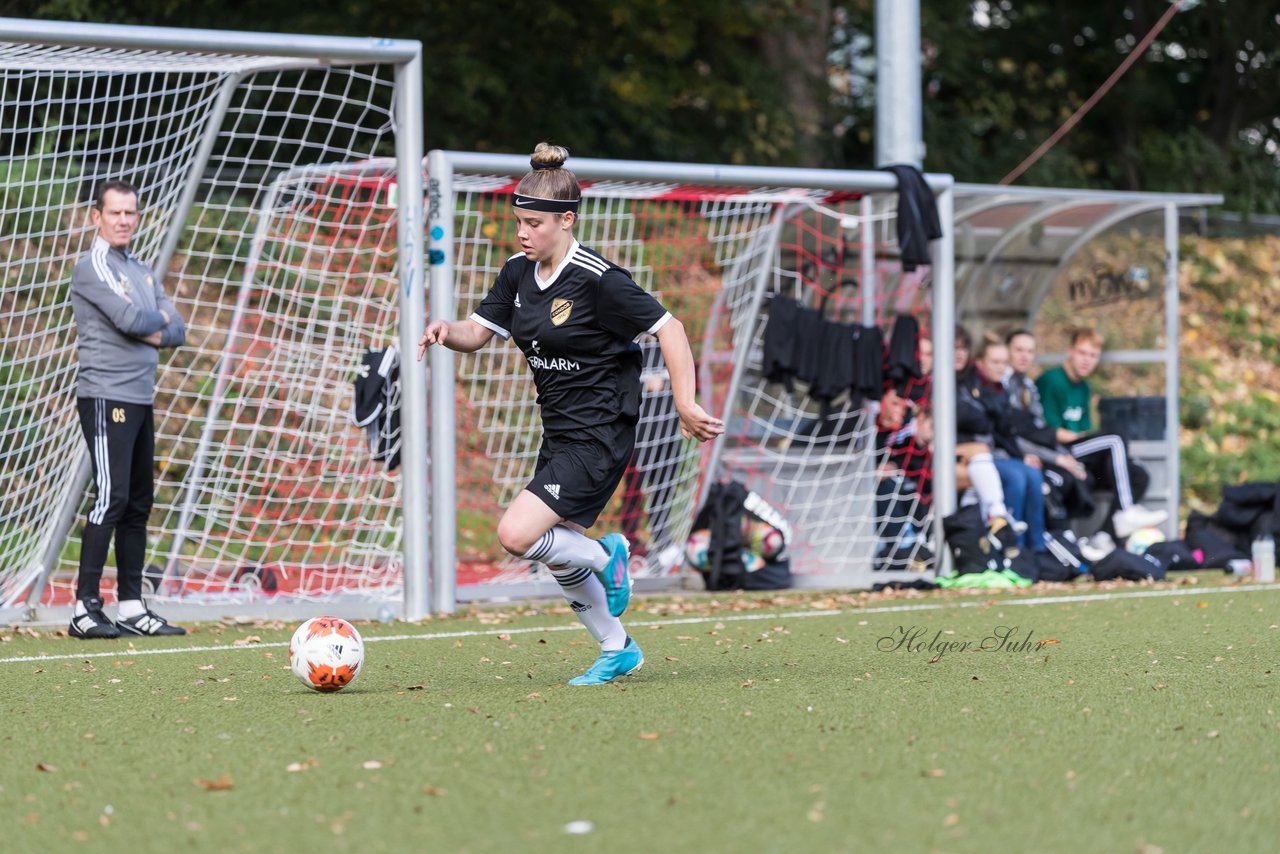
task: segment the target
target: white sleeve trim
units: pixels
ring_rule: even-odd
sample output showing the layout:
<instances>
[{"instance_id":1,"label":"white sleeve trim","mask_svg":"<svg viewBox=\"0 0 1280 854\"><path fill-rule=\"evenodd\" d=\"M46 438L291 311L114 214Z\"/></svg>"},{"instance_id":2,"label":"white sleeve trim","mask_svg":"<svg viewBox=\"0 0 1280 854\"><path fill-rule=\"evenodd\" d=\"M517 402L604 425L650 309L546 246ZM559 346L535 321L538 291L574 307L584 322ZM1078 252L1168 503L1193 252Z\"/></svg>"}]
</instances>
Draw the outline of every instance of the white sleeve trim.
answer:
<instances>
[{"instance_id":1,"label":"white sleeve trim","mask_svg":"<svg viewBox=\"0 0 1280 854\"><path fill-rule=\"evenodd\" d=\"M509 331L494 323L482 317L476 313L469 316L471 320L501 336L505 340L510 339L511 335Z\"/></svg>"},{"instance_id":2,"label":"white sleeve trim","mask_svg":"<svg viewBox=\"0 0 1280 854\"><path fill-rule=\"evenodd\" d=\"M673 316L670 312L666 312L663 316L656 321L647 331L648 334L656 334L667 322L671 320Z\"/></svg>"}]
</instances>

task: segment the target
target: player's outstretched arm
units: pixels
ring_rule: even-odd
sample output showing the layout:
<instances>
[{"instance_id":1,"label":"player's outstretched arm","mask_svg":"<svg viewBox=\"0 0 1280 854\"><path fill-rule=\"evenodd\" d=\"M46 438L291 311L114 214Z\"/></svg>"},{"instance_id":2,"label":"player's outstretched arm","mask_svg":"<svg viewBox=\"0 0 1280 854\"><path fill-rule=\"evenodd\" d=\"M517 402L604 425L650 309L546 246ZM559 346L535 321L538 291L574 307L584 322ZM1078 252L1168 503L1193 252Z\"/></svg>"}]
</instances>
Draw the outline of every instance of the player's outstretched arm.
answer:
<instances>
[{"instance_id":1,"label":"player's outstretched arm","mask_svg":"<svg viewBox=\"0 0 1280 854\"><path fill-rule=\"evenodd\" d=\"M417 359L422 360L428 347L439 343L457 352L474 352L489 342L494 335L494 331L477 323L470 319L454 322L439 320L429 320L419 341Z\"/></svg>"},{"instance_id":2,"label":"player's outstretched arm","mask_svg":"<svg viewBox=\"0 0 1280 854\"><path fill-rule=\"evenodd\" d=\"M656 333L671 381L673 397L680 420L682 435L686 438L694 438L701 442L714 438L724 432L724 425L721 420L710 415L695 400L696 384L693 356L683 325L677 318L672 317Z\"/></svg>"}]
</instances>

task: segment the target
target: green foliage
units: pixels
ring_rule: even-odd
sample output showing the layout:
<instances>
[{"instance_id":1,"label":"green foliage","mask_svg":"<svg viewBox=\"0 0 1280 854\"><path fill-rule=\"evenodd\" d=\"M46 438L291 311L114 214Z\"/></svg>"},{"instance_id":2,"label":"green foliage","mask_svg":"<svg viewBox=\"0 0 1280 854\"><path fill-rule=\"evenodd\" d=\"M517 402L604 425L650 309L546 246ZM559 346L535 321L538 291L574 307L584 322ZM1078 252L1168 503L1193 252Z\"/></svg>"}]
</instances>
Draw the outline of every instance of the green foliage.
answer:
<instances>
[{"instance_id":1,"label":"green foliage","mask_svg":"<svg viewBox=\"0 0 1280 854\"><path fill-rule=\"evenodd\" d=\"M1280 56L1280 21L1269 4L1212 2L1186 9L1173 17L1149 50L1046 155L1017 180L1018 184L1140 190L1222 192L1231 210L1280 213L1280 168L1275 147L1280 143L1274 80ZM1025 159L1097 91L1169 6L1166 0L1040 2L960 4L943 0L921 0L922 28L926 168L974 182L998 182ZM874 2L849 0L847 29L874 37ZM871 133L845 135L843 160L853 166L871 161ZM874 97L865 93L853 111L853 126L869 131L874 125ZM873 92L873 79L860 83Z\"/></svg>"},{"instance_id":2,"label":"green foliage","mask_svg":"<svg viewBox=\"0 0 1280 854\"><path fill-rule=\"evenodd\" d=\"M286 0L231 0L223 2L50 0L15 4L14 14L111 22L347 35L387 35L423 41L426 147L521 152L548 138L584 155L633 159L867 168L873 161L875 3L870 0L795 0L773 4L739 0L621 0L606 4L363 0L301 7ZM1055 147L1019 180L1019 184L1223 192L1230 210L1280 213L1275 86L1280 26L1271 4L1217 1L1188 6L1174 16L1151 48ZM1098 89L1168 7L1168 0L984 3L921 0L926 168L974 182L997 182L1026 157ZM817 93L818 115L810 115L805 94Z\"/></svg>"},{"instance_id":3,"label":"green foliage","mask_svg":"<svg viewBox=\"0 0 1280 854\"><path fill-rule=\"evenodd\" d=\"M1182 244L1182 371L1180 376L1183 432L1182 457L1182 490L1192 508L1212 511L1222 499L1222 487L1246 481L1274 481L1280 478L1280 357L1273 320L1280 307L1280 289L1276 285L1275 270L1280 268L1280 237L1237 240L1186 239Z\"/></svg>"}]
</instances>

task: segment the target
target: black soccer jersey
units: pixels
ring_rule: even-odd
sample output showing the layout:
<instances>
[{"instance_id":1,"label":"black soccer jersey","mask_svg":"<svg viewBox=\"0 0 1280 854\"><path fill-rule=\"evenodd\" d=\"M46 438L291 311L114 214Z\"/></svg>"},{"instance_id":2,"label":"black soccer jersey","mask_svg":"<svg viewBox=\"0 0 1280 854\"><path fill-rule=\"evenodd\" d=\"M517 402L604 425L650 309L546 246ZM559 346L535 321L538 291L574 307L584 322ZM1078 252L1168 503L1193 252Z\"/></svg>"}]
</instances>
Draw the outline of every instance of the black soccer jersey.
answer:
<instances>
[{"instance_id":1,"label":"black soccer jersey","mask_svg":"<svg viewBox=\"0 0 1280 854\"><path fill-rule=\"evenodd\" d=\"M537 266L521 253L509 259L471 319L505 338L512 338L525 355L534 377L545 432L559 433L609 424L622 417L634 421L638 416L639 398L640 350L634 339L644 332L656 333L671 316L662 305L633 281L628 272L574 241L561 265L544 280L538 274Z\"/></svg>"}]
</instances>

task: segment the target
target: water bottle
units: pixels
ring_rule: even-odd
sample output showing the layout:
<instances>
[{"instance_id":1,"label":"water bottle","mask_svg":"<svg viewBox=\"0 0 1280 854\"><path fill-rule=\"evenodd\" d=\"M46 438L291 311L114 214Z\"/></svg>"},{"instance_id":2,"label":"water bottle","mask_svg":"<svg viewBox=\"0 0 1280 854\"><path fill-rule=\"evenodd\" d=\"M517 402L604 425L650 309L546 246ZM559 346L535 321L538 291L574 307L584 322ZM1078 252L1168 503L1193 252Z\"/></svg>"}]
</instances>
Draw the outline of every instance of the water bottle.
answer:
<instances>
[{"instance_id":1,"label":"water bottle","mask_svg":"<svg viewBox=\"0 0 1280 854\"><path fill-rule=\"evenodd\" d=\"M1275 582L1275 542L1270 534L1263 534L1253 541L1252 546L1253 580L1257 582L1270 583Z\"/></svg>"}]
</instances>

